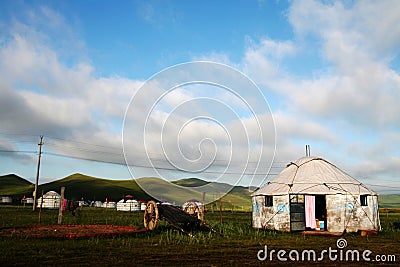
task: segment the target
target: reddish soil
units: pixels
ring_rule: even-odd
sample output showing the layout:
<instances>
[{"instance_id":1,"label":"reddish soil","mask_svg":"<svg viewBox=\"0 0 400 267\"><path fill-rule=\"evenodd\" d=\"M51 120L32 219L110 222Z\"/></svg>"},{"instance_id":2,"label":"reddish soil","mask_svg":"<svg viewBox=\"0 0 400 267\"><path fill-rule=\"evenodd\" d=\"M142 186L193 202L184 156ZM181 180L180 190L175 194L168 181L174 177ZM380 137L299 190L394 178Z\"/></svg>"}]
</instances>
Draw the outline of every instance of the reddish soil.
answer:
<instances>
[{"instance_id":1,"label":"reddish soil","mask_svg":"<svg viewBox=\"0 0 400 267\"><path fill-rule=\"evenodd\" d=\"M0 228L0 237L12 237L35 238L46 238L50 237L71 239L76 238L93 237L112 236L131 235L135 235L146 231L146 229L140 229L135 226L126 226L104 225L40 225L36 226L30 226L10 227L6 227Z\"/></svg>"}]
</instances>

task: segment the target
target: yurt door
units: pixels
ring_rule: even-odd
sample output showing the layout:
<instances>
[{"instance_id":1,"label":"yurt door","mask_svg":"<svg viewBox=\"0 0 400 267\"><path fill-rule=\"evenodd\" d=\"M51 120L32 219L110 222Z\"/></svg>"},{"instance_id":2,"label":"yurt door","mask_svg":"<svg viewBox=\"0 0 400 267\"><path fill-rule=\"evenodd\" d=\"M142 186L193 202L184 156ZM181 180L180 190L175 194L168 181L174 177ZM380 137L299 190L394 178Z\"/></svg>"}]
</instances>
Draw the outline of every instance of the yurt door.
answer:
<instances>
[{"instance_id":1,"label":"yurt door","mask_svg":"<svg viewBox=\"0 0 400 267\"><path fill-rule=\"evenodd\" d=\"M290 230L293 231L301 231L305 230L305 212L304 195L296 194L291 194L290 196L289 194L290 200Z\"/></svg>"}]
</instances>

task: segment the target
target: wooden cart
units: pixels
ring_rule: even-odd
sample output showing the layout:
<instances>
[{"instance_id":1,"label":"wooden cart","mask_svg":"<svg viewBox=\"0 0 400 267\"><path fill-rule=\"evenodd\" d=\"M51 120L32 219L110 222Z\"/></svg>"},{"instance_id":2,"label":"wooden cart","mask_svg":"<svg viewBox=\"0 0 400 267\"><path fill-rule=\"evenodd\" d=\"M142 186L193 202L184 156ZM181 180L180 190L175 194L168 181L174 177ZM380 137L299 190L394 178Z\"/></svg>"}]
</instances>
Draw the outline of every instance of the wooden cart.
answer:
<instances>
[{"instance_id":1,"label":"wooden cart","mask_svg":"<svg viewBox=\"0 0 400 267\"><path fill-rule=\"evenodd\" d=\"M159 220L165 220L175 228L183 233L187 234L188 236L193 237L191 233L187 230L194 227L197 225L203 225L209 229L213 232L222 235L209 225L203 221L203 215L200 211L199 207L193 207L186 212L178 207L165 203L157 203L154 201L149 201L146 206L144 213L144 227L148 230L154 230L157 226ZM195 212L191 212L194 210Z\"/></svg>"}]
</instances>

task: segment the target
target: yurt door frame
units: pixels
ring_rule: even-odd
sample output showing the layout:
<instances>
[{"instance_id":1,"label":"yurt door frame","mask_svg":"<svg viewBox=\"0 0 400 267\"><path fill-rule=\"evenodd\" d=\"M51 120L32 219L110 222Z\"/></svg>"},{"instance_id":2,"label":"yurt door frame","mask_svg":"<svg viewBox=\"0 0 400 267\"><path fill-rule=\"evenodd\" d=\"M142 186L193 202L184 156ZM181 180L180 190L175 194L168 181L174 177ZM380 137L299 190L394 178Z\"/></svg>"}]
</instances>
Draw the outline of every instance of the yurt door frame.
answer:
<instances>
[{"instance_id":1,"label":"yurt door frame","mask_svg":"<svg viewBox=\"0 0 400 267\"><path fill-rule=\"evenodd\" d=\"M309 209L306 203L307 202L306 198L310 197L312 200L312 206L310 207L313 211L311 212L313 213L312 217L313 223L312 228L317 228L315 221L315 219L324 220L325 225L323 230L327 230L326 217L326 195L315 195L293 194L289 194L290 212L290 231L302 231L306 230L307 222L306 216L310 215L307 210Z\"/></svg>"},{"instance_id":2,"label":"yurt door frame","mask_svg":"<svg viewBox=\"0 0 400 267\"><path fill-rule=\"evenodd\" d=\"M306 229L325 230L327 229L326 220L326 195L305 195L305 207Z\"/></svg>"},{"instance_id":3,"label":"yurt door frame","mask_svg":"<svg viewBox=\"0 0 400 267\"><path fill-rule=\"evenodd\" d=\"M305 230L305 210L304 195L302 194L290 194L289 196L290 210L290 231L301 231Z\"/></svg>"},{"instance_id":4,"label":"yurt door frame","mask_svg":"<svg viewBox=\"0 0 400 267\"><path fill-rule=\"evenodd\" d=\"M326 200L326 195L315 195L315 218L319 220L321 222L320 225L321 230L327 230L327 219ZM324 223L322 228L322 222L324 222Z\"/></svg>"}]
</instances>

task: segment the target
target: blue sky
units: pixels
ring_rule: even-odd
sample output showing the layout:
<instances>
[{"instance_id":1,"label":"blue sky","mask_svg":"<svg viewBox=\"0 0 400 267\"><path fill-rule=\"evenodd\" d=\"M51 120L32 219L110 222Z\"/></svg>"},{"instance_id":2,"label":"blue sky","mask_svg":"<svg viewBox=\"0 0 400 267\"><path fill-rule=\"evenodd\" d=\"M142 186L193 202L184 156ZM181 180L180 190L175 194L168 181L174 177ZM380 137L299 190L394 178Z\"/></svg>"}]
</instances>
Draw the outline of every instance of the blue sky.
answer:
<instances>
[{"instance_id":1,"label":"blue sky","mask_svg":"<svg viewBox=\"0 0 400 267\"><path fill-rule=\"evenodd\" d=\"M267 101L275 123L276 140L267 134L263 149L270 152L275 144L276 150L270 175L266 177L259 176L253 185L259 185L269 179L288 163L304 155L305 145L310 144L312 155L325 158L378 192L400 192L400 105L400 65L399 61L400 33L399 27L400 7L396 1L322 1L301 0L294 1L123 1L0 1L0 144L0 174L15 173L33 181L36 173L36 154L39 135L44 135L44 151L41 172L41 182L46 182L78 172L99 177L118 179L130 179L130 173L124 163L121 138L124 116L132 97L140 91L147 80L166 68L190 61L209 61L224 64L241 72L256 84ZM207 120L191 124L182 134L180 143L188 158L195 159L201 150L202 156L214 155L213 149L218 148L217 158L221 165L229 142L220 127L226 123L222 118L220 124ZM185 87L175 91L167 98L168 109L160 109L153 119L157 123L164 122L167 113L191 98L207 97L228 102L235 110L235 100L212 88L198 90ZM172 170L160 151L154 146L151 150L164 174L171 179L189 176ZM255 125L239 111L238 122L231 122L226 129L235 129L235 123L242 122L250 133L254 133ZM135 178L152 174L147 167L133 170ZM220 169L214 166L210 173L198 174L200 178L211 179ZM135 155L138 165L146 164L143 153L138 150ZM166 147L176 141L176 136L165 133ZM196 108L205 113L208 104L199 101ZM233 147L239 150L234 157L246 146L248 139ZM200 142L206 138L213 142L203 142L201 148L196 144L192 147L192 140ZM176 122L191 120L182 113L177 117ZM257 160L251 158L251 165Z\"/></svg>"}]
</instances>

